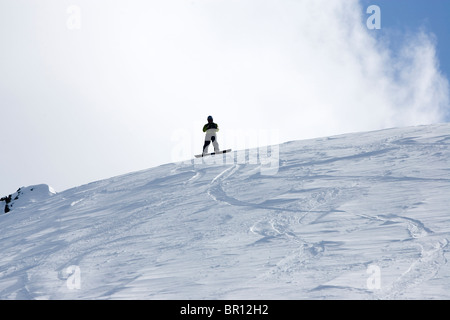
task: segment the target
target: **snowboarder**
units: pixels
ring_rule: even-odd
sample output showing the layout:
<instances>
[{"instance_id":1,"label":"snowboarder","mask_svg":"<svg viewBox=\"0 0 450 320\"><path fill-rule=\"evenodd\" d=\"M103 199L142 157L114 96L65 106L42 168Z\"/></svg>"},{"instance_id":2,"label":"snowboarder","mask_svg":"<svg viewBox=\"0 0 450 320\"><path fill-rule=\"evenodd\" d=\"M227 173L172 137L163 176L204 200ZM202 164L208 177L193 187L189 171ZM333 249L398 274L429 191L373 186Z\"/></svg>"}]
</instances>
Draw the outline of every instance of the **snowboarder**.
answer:
<instances>
[{"instance_id":1,"label":"snowboarder","mask_svg":"<svg viewBox=\"0 0 450 320\"><path fill-rule=\"evenodd\" d=\"M205 140L203 148L203 155L207 153L208 153L208 149L211 141L214 147L214 152L219 152L219 146L217 141L216 134L219 130L219 128L217 124L213 122L213 117L208 115L207 119L208 123L204 125L203 130L203 132L206 132Z\"/></svg>"}]
</instances>

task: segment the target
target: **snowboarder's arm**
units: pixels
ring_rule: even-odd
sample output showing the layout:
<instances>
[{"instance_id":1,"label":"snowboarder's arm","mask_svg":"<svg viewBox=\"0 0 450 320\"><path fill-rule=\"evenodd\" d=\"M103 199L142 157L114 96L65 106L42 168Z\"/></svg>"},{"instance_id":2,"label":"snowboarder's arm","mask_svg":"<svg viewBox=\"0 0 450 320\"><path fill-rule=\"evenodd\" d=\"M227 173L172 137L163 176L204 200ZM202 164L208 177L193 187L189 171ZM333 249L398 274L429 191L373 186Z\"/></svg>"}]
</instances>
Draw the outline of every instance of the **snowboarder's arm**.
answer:
<instances>
[{"instance_id":1,"label":"snowboarder's arm","mask_svg":"<svg viewBox=\"0 0 450 320\"><path fill-rule=\"evenodd\" d=\"M205 132L209 129L217 129L215 130L219 131L218 125L214 123L207 123L209 124L205 124L203 128L203 132Z\"/></svg>"}]
</instances>

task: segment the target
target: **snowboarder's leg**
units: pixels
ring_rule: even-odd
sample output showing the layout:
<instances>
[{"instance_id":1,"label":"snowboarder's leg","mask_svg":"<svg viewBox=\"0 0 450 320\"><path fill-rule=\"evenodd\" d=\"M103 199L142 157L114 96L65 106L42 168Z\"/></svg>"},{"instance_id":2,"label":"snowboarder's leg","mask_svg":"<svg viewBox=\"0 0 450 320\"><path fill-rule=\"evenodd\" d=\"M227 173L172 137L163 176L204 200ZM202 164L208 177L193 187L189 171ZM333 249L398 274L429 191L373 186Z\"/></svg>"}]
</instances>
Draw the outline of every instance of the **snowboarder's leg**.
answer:
<instances>
[{"instance_id":1,"label":"snowboarder's leg","mask_svg":"<svg viewBox=\"0 0 450 320\"><path fill-rule=\"evenodd\" d=\"M215 136L213 136L212 135L211 140L213 144L214 150L215 152L219 152L220 151L218 143Z\"/></svg>"},{"instance_id":2,"label":"snowboarder's leg","mask_svg":"<svg viewBox=\"0 0 450 320\"><path fill-rule=\"evenodd\" d=\"M211 141L206 141L206 139L203 147L203 154L206 154L208 151L209 146L210 142Z\"/></svg>"}]
</instances>

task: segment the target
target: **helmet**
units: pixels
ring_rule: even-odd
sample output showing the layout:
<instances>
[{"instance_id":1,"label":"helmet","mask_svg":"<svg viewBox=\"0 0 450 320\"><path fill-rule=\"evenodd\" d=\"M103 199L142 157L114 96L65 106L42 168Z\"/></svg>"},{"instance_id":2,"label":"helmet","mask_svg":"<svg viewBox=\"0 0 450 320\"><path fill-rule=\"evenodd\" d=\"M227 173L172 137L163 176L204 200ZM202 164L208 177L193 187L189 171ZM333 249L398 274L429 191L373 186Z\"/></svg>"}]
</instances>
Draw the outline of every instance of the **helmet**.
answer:
<instances>
[{"instance_id":1,"label":"helmet","mask_svg":"<svg viewBox=\"0 0 450 320\"><path fill-rule=\"evenodd\" d=\"M207 117L207 121L210 122L214 121L213 120L213 118L211 115Z\"/></svg>"}]
</instances>

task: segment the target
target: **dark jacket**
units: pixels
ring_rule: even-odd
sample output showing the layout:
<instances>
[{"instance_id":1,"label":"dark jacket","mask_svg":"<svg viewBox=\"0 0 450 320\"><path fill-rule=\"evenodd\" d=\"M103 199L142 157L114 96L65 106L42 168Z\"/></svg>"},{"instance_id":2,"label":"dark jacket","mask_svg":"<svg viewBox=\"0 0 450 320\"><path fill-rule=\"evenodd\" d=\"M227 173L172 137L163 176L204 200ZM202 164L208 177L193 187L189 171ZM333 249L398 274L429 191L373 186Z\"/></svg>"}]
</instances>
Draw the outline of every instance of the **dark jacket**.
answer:
<instances>
[{"instance_id":1,"label":"dark jacket","mask_svg":"<svg viewBox=\"0 0 450 320\"><path fill-rule=\"evenodd\" d=\"M219 128L217 124L213 122L212 122L205 124L203 128L203 132L205 132L209 129L217 129L215 130L219 131Z\"/></svg>"}]
</instances>

